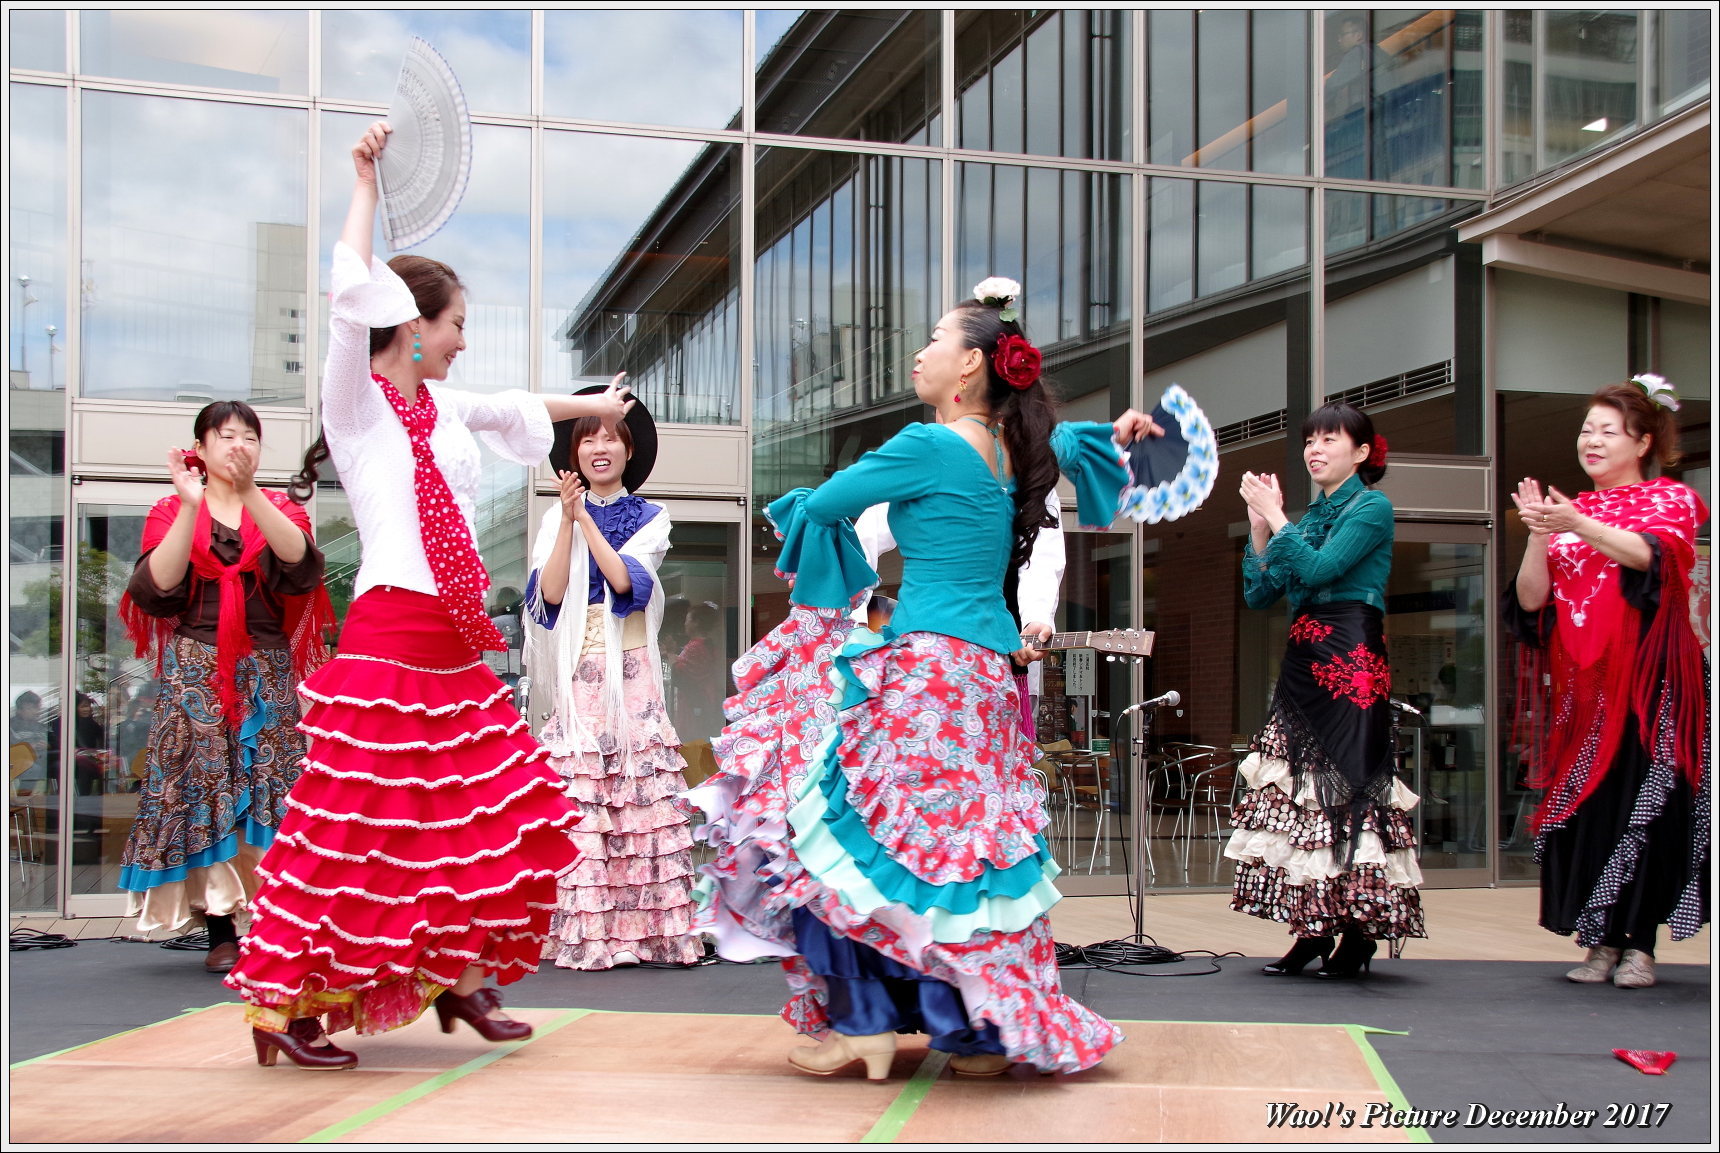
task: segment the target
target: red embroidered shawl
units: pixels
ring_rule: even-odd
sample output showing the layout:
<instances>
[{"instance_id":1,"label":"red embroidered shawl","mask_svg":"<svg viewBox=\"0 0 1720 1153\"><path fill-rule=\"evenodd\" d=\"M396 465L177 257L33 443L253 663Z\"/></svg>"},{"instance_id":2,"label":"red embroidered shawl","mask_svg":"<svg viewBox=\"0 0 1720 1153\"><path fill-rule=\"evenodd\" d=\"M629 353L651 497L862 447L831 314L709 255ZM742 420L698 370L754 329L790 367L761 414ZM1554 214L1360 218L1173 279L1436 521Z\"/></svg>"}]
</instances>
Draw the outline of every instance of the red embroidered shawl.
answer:
<instances>
[{"instance_id":1,"label":"red embroidered shawl","mask_svg":"<svg viewBox=\"0 0 1720 1153\"><path fill-rule=\"evenodd\" d=\"M1572 500L1578 511L1610 527L1653 536L1658 543L1659 603L1649 621L1624 598L1620 566L1573 533L1556 534L1548 548L1555 622L1548 650L1552 698L1535 711L1547 720L1535 738L1529 785L1548 790L1534 825L1562 822L1594 791L1616 758L1628 716L1636 717L1639 736L1652 753L1658 734L1669 728L1677 770L1694 786L1698 783L1706 717L1701 646L1690 625L1689 606L1696 530L1709 514L1700 497L1686 485L1663 478L1601 491L1584 492Z\"/></svg>"},{"instance_id":2,"label":"red embroidered shawl","mask_svg":"<svg viewBox=\"0 0 1720 1153\"><path fill-rule=\"evenodd\" d=\"M193 597L200 582L214 579L221 583L217 635L217 693L223 714L236 729L248 712L237 691L236 672L237 663L254 650L247 626L242 573L256 572L268 542L247 511L242 514L240 527L241 553L234 565L225 565L214 555L211 545L211 513L208 501L201 501L193 530L189 580ZM319 584L313 593L278 597L259 584L255 591L268 601L280 601L283 630L292 648L295 677L301 680L329 659L324 636L337 622L325 587ZM127 592L120 602L119 614L140 658L153 652L158 676L162 666L162 650L179 626L179 617L155 618L138 607ZM176 493L157 502L148 515L142 535L141 552L146 554L160 543L177 518L181 499ZM263 490L268 499L309 536L314 534L305 508L278 491Z\"/></svg>"}]
</instances>

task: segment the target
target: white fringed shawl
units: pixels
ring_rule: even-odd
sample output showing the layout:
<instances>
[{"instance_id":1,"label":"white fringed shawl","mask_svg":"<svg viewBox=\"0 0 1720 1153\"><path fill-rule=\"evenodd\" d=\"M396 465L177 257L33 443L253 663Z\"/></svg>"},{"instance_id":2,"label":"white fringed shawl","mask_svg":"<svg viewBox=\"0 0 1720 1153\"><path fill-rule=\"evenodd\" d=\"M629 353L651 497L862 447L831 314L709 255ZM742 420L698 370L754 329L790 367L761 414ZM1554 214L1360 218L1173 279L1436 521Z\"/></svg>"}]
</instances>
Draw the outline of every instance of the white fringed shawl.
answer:
<instances>
[{"instance_id":1,"label":"white fringed shawl","mask_svg":"<svg viewBox=\"0 0 1720 1153\"><path fill-rule=\"evenodd\" d=\"M525 660L534 685L534 696L546 692L551 705L542 740L553 755L566 756L578 749L595 749L597 737L574 707L573 680L585 643L590 564L589 549L583 530L573 525L568 585L554 628L545 628L538 622L549 614L542 598L541 575L553 549L563 514L559 501L545 512L533 547L532 566L537 576L525 616ZM620 555L639 561L653 577L653 588L645 610L649 673L662 693L662 674L658 638L664 610L664 596L656 575L670 544L671 521L666 510L654 504L655 514L640 524L633 536L616 548ZM623 756L629 755L631 719L622 708L622 620L612 613L614 593L605 581L603 602L605 627L604 730L613 735Z\"/></svg>"}]
</instances>

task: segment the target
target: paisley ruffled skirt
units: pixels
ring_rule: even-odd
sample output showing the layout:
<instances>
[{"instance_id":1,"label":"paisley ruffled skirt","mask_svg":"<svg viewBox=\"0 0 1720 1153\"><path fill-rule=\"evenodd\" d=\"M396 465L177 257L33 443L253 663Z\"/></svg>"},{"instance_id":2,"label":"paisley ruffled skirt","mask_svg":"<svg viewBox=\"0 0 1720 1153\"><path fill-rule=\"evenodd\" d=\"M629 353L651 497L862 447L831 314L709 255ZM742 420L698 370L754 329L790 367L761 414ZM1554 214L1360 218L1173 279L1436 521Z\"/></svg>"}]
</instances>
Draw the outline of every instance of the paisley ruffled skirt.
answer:
<instances>
[{"instance_id":1,"label":"paisley ruffled skirt","mask_svg":"<svg viewBox=\"0 0 1720 1153\"><path fill-rule=\"evenodd\" d=\"M235 667L240 695L250 712L236 729L220 713L215 688L217 648L185 636L176 636L164 647L160 688L150 729L137 813L124 849L119 887L130 892L128 915L139 917L139 930L185 929L206 914L246 918L257 884L255 864L272 844L285 814L287 795L298 775L305 750L289 650L256 650Z\"/></svg>"},{"instance_id":2,"label":"paisley ruffled skirt","mask_svg":"<svg viewBox=\"0 0 1720 1153\"><path fill-rule=\"evenodd\" d=\"M1034 751L1021 733L1014 687L1005 657L955 638L923 632L888 639L851 625L840 611L799 608L735 666L739 694L727 703L731 723L714 744L721 772L686 795L706 816L698 835L716 850L701 887L698 927L715 936L720 954L733 959L782 958L792 994L782 1016L802 1032L817 1035L829 1030L827 981L796 951L793 912L804 908L831 932L957 990L975 1031L994 1025L1002 1049L1016 1060L1048 1070L1073 1071L1095 1065L1122 1036L1113 1025L1062 994L1046 912L1059 897L1052 882L1058 870L1043 841L1043 798L1029 770Z\"/></svg>"}]
</instances>

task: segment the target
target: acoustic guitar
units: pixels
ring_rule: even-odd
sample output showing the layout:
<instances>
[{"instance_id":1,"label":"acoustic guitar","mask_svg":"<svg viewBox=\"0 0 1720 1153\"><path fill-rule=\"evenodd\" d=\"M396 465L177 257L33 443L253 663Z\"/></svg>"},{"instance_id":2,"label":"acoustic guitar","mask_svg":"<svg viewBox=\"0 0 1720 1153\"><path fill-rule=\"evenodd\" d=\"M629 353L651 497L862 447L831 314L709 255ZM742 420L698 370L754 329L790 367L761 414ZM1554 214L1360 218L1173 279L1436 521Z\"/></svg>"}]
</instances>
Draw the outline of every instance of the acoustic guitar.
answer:
<instances>
[{"instance_id":1,"label":"acoustic guitar","mask_svg":"<svg viewBox=\"0 0 1720 1153\"><path fill-rule=\"evenodd\" d=\"M1121 657L1139 660L1151 655L1155 636L1152 630L1118 630L1059 632L1042 642L1033 638L1022 636L1023 646L1044 650L1090 649L1108 654L1108 659ZM893 598L875 593L867 603L867 626L874 632L880 631L890 621L897 604Z\"/></svg>"}]
</instances>

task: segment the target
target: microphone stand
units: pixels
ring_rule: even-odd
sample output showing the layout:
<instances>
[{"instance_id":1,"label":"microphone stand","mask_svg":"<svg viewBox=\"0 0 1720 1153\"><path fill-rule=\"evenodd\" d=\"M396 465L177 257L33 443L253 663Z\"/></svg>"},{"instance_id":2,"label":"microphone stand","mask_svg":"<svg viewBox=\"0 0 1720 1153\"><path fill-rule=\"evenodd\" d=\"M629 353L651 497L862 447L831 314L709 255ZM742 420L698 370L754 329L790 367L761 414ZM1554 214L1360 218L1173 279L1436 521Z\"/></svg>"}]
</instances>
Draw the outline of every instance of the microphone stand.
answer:
<instances>
[{"instance_id":1,"label":"microphone stand","mask_svg":"<svg viewBox=\"0 0 1720 1153\"><path fill-rule=\"evenodd\" d=\"M1150 815L1145 759L1150 721L1157 708L1140 709L1137 734L1129 740L1133 764L1131 776L1131 834L1140 841L1133 856L1132 883L1134 894L1134 942L1144 942L1144 903L1147 878L1148 839L1152 833L1145 823Z\"/></svg>"}]
</instances>

